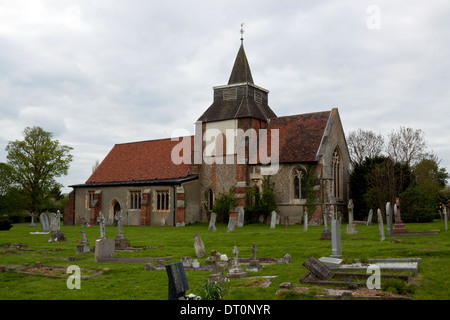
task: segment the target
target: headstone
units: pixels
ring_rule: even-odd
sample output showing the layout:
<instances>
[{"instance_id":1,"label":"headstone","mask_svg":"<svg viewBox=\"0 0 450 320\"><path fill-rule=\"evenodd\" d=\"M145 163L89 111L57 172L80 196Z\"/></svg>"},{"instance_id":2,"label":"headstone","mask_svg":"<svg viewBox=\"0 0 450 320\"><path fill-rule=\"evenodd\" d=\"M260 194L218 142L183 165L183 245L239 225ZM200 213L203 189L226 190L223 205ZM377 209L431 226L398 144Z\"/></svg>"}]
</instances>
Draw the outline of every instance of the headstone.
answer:
<instances>
[{"instance_id":1,"label":"headstone","mask_svg":"<svg viewBox=\"0 0 450 320\"><path fill-rule=\"evenodd\" d=\"M182 262L177 262L170 264L166 265L166 270L168 277L169 282L168 285L168 300L185 300L185 293L189 288L183 265Z\"/></svg>"},{"instance_id":2,"label":"headstone","mask_svg":"<svg viewBox=\"0 0 450 320\"><path fill-rule=\"evenodd\" d=\"M380 237L380 241L384 241L385 240L384 231L383 221L382 214L380 209L378 209L377 212L378 222Z\"/></svg>"},{"instance_id":3,"label":"headstone","mask_svg":"<svg viewBox=\"0 0 450 320\"><path fill-rule=\"evenodd\" d=\"M212 212L214 213L211 213L211 214L208 230L211 232L216 232L217 230L216 225L215 227L216 217L216 213Z\"/></svg>"},{"instance_id":4,"label":"headstone","mask_svg":"<svg viewBox=\"0 0 450 320\"><path fill-rule=\"evenodd\" d=\"M110 239L102 238L100 238L96 240L95 245L95 262L107 262L109 259L114 258L115 252L115 244L114 240Z\"/></svg>"},{"instance_id":5,"label":"headstone","mask_svg":"<svg viewBox=\"0 0 450 320\"><path fill-rule=\"evenodd\" d=\"M233 232L236 224L236 218L234 217L230 217L229 220L227 230L227 232Z\"/></svg>"},{"instance_id":6,"label":"headstone","mask_svg":"<svg viewBox=\"0 0 450 320\"><path fill-rule=\"evenodd\" d=\"M194 241L194 245L197 258L201 258L205 256L206 254L205 247L200 235L199 234L195 234L193 237Z\"/></svg>"},{"instance_id":7,"label":"headstone","mask_svg":"<svg viewBox=\"0 0 450 320\"><path fill-rule=\"evenodd\" d=\"M50 232L54 232L58 230L59 221L57 221L56 215L57 214L53 212L49 214L49 230Z\"/></svg>"},{"instance_id":8,"label":"headstone","mask_svg":"<svg viewBox=\"0 0 450 320\"><path fill-rule=\"evenodd\" d=\"M193 261L191 256L183 256L182 258L181 256L181 261L183 265L184 268L188 268L192 267L192 263Z\"/></svg>"},{"instance_id":9,"label":"headstone","mask_svg":"<svg viewBox=\"0 0 450 320\"><path fill-rule=\"evenodd\" d=\"M253 243L252 252L253 252L253 256L248 265L246 269L248 271L258 272L258 271L262 269L262 267L259 261L256 257L257 248L255 243Z\"/></svg>"},{"instance_id":10,"label":"headstone","mask_svg":"<svg viewBox=\"0 0 450 320\"><path fill-rule=\"evenodd\" d=\"M327 280L332 278L334 275L330 268L328 268L325 264L318 260L314 257L311 257L303 263L303 266L308 269L311 273L319 279L323 280Z\"/></svg>"},{"instance_id":11,"label":"headstone","mask_svg":"<svg viewBox=\"0 0 450 320\"><path fill-rule=\"evenodd\" d=\"M166 224L166 221L164 217L163 216L160 222L160 225L163 226L167 225Z\"/></svg>"},{"instance_id":12,"label":"headstone","mask_svg":"<svg viewBox=\"0 0 450 320\"><path fill-rule=\"evenodd\" d=\"M448 231L448 211L445 205L443 209L444 220L445 226L445 230Z\"/></svg>"},{"instance_id":13,"label":"headstone","mask_svg":"<svg viewBox=\"0 0 450 320\"><path fill-rule=\"evenodd\" d=\"M239 210L238 215L237 227L243 227L244 225L244 218L245 212L243 207L242 206Z\"/></svg>"},{"instance_id":14,"label":"headstone","mask_svg":"<svg viewBox=\"0 0 450 320\"><path fill-rule=\"evenodd\" d=\"M387 232L387 236L390 237L392 236L392 220L391 207L390 202L387 202L386 205L386 214Z\"/></svg>"},{"instance_id":15,"label":"headstone","mask_svg":"<svg viewBox=\"0 0 450 320\"><path fill-rule=\"evenodd\" d=\"M76 252L77 254L88 253L90 252L90 246L86 238L85 231L80 231L81 239L80 243L78 244L76 248Z\"/></svg>"},{"instance_id":16,"label":"headstone","mask_svg":"<svg viewBox=\"0 0 450 320\"><path fill-rule=\"evenodd\" d=\"M271 220L270 229L275 229L277 214L275 211L272 211L271 216Z\"/></svg>"},{"instance_id":17,"label":"headstone","mask_svg":"<svg viewBox=\"0 0 450 320\"><path fill-rule=\"evenodd\" d=\"M60 230L60 219L62 215L59 210L58 210L56 214L52 213L53 221L53 227L51 222L50 224L50 231L52 231L52 234L48 242L59 242L66 241L66 239L64 235Z\"/></svg>"},{"instance_id":18,"label":"headstone","mask_svg":"<svg viewBox=\"0 0 450 320\"><path fill-rule=\"evenodd\" d=\"M354 212L353 214L354 205L352 199L349 199L348 206L348 217L349 215L348 221L349 219L346 231L346 234L354 234L358 233L356 229L356 225L354 223Z\"/></svg>"},{"instance_id":19,"label":"headstone","mask_svg":"<svg viewBox=\"0 0 450 320\"><path fill-rule=\"evenodd\" d=\"M373 209L370 209L368 217L367 223L368 227L370 225L372 225L373 213Z\"/></svg>"},{"instance_id":20,"label":"headstone","mask_svg":"<svg viewBox=\"0 0 450 320\"><path fill-rule=\"evenodd\" d=\"M41 231L44 232L48 232L50 231L49 220L47 214L43 212L43 213L40 214L40 219Z\"/></svg>"},{"instance_id":21,"label":"headstone","mask_svg":"<svg viewBox=\"0 0 450 320\"><path fill-rule=\"evenodd\" d=\"M31 213L30 216L31 214L31 222L29 226L30 227L35 227L35 213Z\"/></svg>"},{"instance_id":22,"label":"headstone","mask_svg":"<svg viewBox=\"0 0 450 320\"><path fill-rule=\"evenodd\" d=\"M303 227L304 232L308 231L308 215L307 208L305 207L303 219L304 221L304 229Z\"/></svg>"},{"instance_id":23,"label":"headstone","mask_svg":"<svg viewBox=\"0 0 450 320\"><path fill-rule=\"evenodd\" d=\"M398 198L396 198L396 202L397 212L395 213L396 217L395 223L393 231L394 235L395 234L407 233L407 230L403 223L401 219L400 204L400 199Z\"/></svg>"},{"instance_id":24,"label":"headstone","mask_svg":"<svg viewBox=\"0 0 450 320\"><path fill-rule=\"evenodd\" d=\"M331 231L332 249L332 253L331 257L338 258L342 257L341 236L341 230L340 223L336 216L332 216L331 227Z\"/></svg>"},{"instance_id":25,"label":"headstone","mask_svg":"<svg viewBox=\"0 0 450 320\"><path fill-rule=\"evenodd\" d=\"M114 219L117 221L118 233L115 239L115 243L116 249L125 249L130 247L129 241L124 237L123 232L123 226L122 221L124 220L124 216L122 215L121 211L117 211L114 216Z\"/></svg>"},{"instance_id":26,"label":"headstone","mask_svg":"<svg viewBox=\"0 0 450 320\"><path fill-rule=\"evenodd\" d=\"M323 215L324 223L324 227L321 235L320 240L331 240L331 230L329 229L327 221L328 221L328 212L326 207L325 205Z\"/></svg>"},{"instance_id":27,"label":"headstone","mask_svg":"<svg viewBox=\"0 0 450 320\"><path fill-rule=\"evenodd\" d=\"M106 219L105 218L102 212L100 210L99 216L97 220L98 224L99 222L100 230L100 239L106 239L105 226Z\"/></svg>"},{"instance_id":28,"label":"headstone","mask_svg":"<svg viewBox=\"0 0 450 320\"><path fill-rule=\"evenodd\" d=\"M394 206L393 212L394 222L397 222L397 203L395 203Z\"/></svg>"},{"instance_id":29,"label":"headstone","mask_svg":"<svg viewBox=\"0 0 450 320\"><path fill-rule=\"evenodd\" d=\"M240 265L238 261L238 257L239 251L236 245L235 245L233 250L234 258L232 267L227 275L228 278L243 278L248 276L247 272L243 272L245 271L240 267Z\"/></svg>"}]
</instances>

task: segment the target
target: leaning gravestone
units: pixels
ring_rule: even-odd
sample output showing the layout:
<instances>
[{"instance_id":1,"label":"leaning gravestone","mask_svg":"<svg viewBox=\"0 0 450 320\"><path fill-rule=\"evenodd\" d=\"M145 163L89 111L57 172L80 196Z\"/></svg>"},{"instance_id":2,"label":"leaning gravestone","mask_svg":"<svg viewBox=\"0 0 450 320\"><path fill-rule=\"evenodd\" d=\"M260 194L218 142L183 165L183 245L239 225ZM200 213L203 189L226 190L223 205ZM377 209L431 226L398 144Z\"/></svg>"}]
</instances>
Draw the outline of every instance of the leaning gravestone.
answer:
<instances>
[{"instance_id":1,"label":"leaning gravestone","mask_svg":"<svg viewBox=\"0 0 450 320\"><path fill-rule=\"evenodd\" d=\"M228 226L227 228L227 232L233 232L236 224L236 218L234 217L230 217L232 218L229 218Z\"/></svg>"},{"instance_id":2,"label":"leaning gravestone","mask_svg":"<svg viewBox=\"0 0 450 320\"><path fill-rule=\"evenodd\" d=\"M40 219L39 217L41 227L41 231L44 232L48 232L50 231L49 220L47 214L43 212L43 213L40 214Z\"/></svg>"},{"instance_id":3,"label":"leaning gravestone","mask_svg":"<svg viewBox=\"0 0 450 320\"><path fill-rule=\"evenodd\" d=\"M216 217L216 213L212 212L214 213L211 213L211 216L208 229L211 232L216 232L217 230L216 225L215 227Z\"/></svg>"},{"instance_id":4,"label":"leaning gravestone","mask_svg":"<svg viewBox=\"0 0 450 320\"><path fill-rule=\"evenodd\" d=\"M373 209L370 209L368 217L367 223L368 227L370 225L372 225L373 213Z\"/></svg>"},{"instance_id":5,"label":"leaning gravestone","mask_svg":"<svg viewBox=\"0 0 450 320\"><path fill-rule=\"evenodd\" d=\"M166 270L168 277L169 282L168 285L168 300L185 300L185 293L189 288L182 261L170 264L166 265Z\"/></svg>"},{"instance_id":6,"label":"leaning gravestone","mask_svg":"<svg viewBox=\"0 0 450 320\"><path fill-rule=\"evenodd\" d=\"M379 208L377 212L378 222L380 237L380 241L384 241L385 240L384 231L383 220L382 216L381 211Z\"/></svg>"},{"instance_id":7,"label":"leaning gravestone","mask_svg":"<svg viewBox=\"0 0 450 320\"><path fill-rule=\"evenodd\" d=\"M199 234L195 234L193 237L194 241L194 245L196 253L197 258L201 258L205 256L206 255L204 243L203 242L200 235Z\"/></svg>"},{"instance_id":8,"label":"leaning gravestone","mask_svg":"<svg viewBox=\"0 0 450 320\"><path fill-rule=\"evenodd\" d=\"M330 268L320 261L314 257L311 257L303 263L303 266L309 270L313 275L319 279L323 280L327 280L332 278L334 275Z\"/></svg>"}]
</instances>

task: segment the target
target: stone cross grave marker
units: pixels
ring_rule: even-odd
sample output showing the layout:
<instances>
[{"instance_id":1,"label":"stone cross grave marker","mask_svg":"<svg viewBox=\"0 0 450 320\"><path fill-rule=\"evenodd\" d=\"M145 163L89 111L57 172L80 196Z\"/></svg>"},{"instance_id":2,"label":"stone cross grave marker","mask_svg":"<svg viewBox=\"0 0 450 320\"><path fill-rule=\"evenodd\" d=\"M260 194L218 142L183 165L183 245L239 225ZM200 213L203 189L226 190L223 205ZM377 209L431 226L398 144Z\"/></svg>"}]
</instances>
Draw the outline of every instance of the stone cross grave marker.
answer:
<instances>
[{"instance_id":1,"label":"stone cross grave marker","mask_svg":"<svg viewBox=\"0 0 450 320\"><path fill-rule=\"evenodd\" d=\"M378 209L377 212L378 222L380 237L380 241L384 241L385 239L384 232L384 228L382 214L380 209Z\"/></svg>"},{"instance_id":2,"label":"stone cross grave marker","mask_svg":"<svg viewBox=\"0 0 450 320\"><path fill-rule=\"evenodd\" d=\"M81 239L80 243L78 244L76 248L76 252L77 254L88 253L90 252L90 247L88 243L86 238L85 231L80 231Z\"/></svg>"},{"instance_id":3,"label":"stone cross grave marker","mask_svg":"<svg viewBox=\"0 0 450 320\"><path fill-rule=\"evenodd\" d=\"M122 215L121 211L117 211L114 216L114 218L117 222L118 229L118 233L116 237L118 239L124 238L123 231L123 226L122 222L124 219L123 215Z\"/></svg>"},{"instance_id":4,"label":"stone cross grave marker","mask_svg":"<svg viewBox=\"0 0 450 320\"><path fill-rule=\"evenodd\" d=\"M106 220L102 212L100 210L99 216L97 220L100 226L100 238L106 238L105 229L105 224Z\"/></svg>"},{"instance_id":5,"label":"stone cross grave marker","mask_svg":"<svg viewBox=\"0 0 450 320\"><path fill-rule=\"evenodd\" d=\"M217 230L216 225L215 227L216 217L216 213L212 212L211 214L208 230L211 232L216 232Z\"/></svg>"},{"instance_id":6,"label":"stone cross grave marker","mask_svg":"<svg viewBox=\"0 0 450 320\"><path fill-rule=\"evenodd\" d=\"M46 213L42 212L39 219L40 220L41 230L43 232L49 232L50 230L49 221L48 217Z\"/></svg>"},{"instance_id":7,"label":"stone cross grave marker","mask_svg":"<svg viewBox=\"0 0 450 320\"><path fill-rule=\"evenodd\" d=\"M252 260L250 260L249 264L247 267L247 271L252 271L257 272L262 269L262 267L259 261L258 259L257 261L256 254L257 250L256 243L253 243L252 252L253 252L253 256Z\"/></svg>"},{"instance_id":8,"label":"stone cross grave marker","mask_svg":"<svg viewBox=\"0 0 450 320\"><path fill-rule=\"evenodd\" d=\"M187 280L182 262L176 262L171 264L166 265L166 270L168 277L169 282L168 285L168 300L185 300L185 293L189 288Z\"/></svg>"}]
</instances>

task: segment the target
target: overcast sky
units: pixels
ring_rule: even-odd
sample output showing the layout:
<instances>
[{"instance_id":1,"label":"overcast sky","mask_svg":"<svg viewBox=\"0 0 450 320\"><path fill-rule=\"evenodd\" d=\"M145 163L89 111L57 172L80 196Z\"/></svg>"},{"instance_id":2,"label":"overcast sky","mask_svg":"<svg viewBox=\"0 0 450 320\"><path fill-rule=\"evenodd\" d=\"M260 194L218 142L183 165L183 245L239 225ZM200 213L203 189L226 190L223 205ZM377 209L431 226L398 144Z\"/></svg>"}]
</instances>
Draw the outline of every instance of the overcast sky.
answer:
<instances>
[{"instance_id":1,"label":"overcast sky","mask_svg":"<svg viewBox=\"0 0 450 320\"><path fill-rule=\"evenodd\" d=\"M199 0L179 1L129 0L43 1L0 0L0 162L6 162L6 146L9 141L23 139L23 129L28 126L41 126L63 144L73 147L73 159L68 176L58 179L64 186L63 192L70 191L69 185L83 183L89 178L96 160L102 161L114 144L162 138L194 131L194 123L213 101L213 86L226 85L240 44L241 21L245 23L244 44L255 84L269 90L269 105L278 116L282 116L328 110L338 108L346 133L358 129L371 130L385 135L402 126L423 130L429 150L435 152L442 161L440 165L450 171L450 2L445 0L417 1L271 1Z\"/></svg>"}]
</instances>

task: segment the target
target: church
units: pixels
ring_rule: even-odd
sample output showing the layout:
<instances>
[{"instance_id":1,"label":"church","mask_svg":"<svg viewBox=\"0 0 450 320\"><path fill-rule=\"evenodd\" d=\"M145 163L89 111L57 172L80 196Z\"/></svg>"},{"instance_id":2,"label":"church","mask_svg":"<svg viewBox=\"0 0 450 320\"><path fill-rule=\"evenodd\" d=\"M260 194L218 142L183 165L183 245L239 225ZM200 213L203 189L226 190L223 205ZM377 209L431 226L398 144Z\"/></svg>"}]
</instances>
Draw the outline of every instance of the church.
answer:
<instances>
[{"instance_id":1,"label":"church","mask_svg":"<svg viewBox=\"0 0 450 320\"><path fill-rule=\"evenodd\" d=\"M217 197L233 188L237 203L236 208L230 210L230 217L236 214L246 206L246 192L250 187L261 193L263 177L269 176L274 185L274 193L277 206L276 211L282 219L287 217L290 224L302 222L306 208L307 188L315 190L314 209L308 212L309 223L315 225L322 224L324 211L331 203L335 211L347 213L349 172L350 159L343 128L337 108L304 114L277 116L268 104L269 91L255 84L241 38L241 43L227 84L213 87L213 102L199 117L195 125L195 134L191 136L124 143L115 145L84 184L72 185L73 190L65 207L64 224L95 224L101 211L109 224L114 224L114 214L121 210L125 225L153 225L182 226L198 222L206 222ZM312 172L314 176L314 185L308 185L306 178Z\"/></svg>"}]
</instances>

